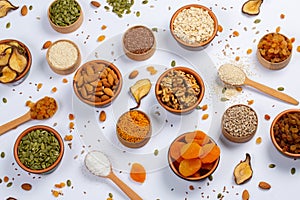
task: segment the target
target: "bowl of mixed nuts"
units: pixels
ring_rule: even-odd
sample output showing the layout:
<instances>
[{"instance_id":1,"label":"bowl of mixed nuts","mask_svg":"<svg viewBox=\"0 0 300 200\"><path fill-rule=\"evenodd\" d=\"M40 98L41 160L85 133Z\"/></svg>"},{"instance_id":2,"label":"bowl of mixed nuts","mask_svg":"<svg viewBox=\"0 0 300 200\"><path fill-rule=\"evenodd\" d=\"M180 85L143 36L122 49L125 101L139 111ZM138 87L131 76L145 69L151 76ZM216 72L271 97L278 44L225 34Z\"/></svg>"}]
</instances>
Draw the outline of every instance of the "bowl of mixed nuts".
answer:
<instances>
[{"instance_id":1,"label":"bowl of mixed nuts","mask_svg":"<svg viewBox=\"0 0 300 200\"><path fill-rule=\"evenodd\" d=\"M300 156L300 110L298 109L289 109L284 111L283 111L276 116L273 121L270 128L270 134L272 142L278 151L285 155L289 157L295 158L299 158Z\"/></svg>"},{"instance_id":2,"label":"bowl of mixed nuts","mask_svg":"<svg viewBox=\"0 0 300 200\"><path fill-rule=\"evenodd\" d=\"M192 112L200 103L204 97L205 89L204 83L200 75L195 71L190 68L186 67L174 67L167 70L162 74L160 76L157 81L155 86L155 90L156 98L160 105L167 110L175 114L182 114Z\"/></svg>"},{"instance_id":3,"label":"bowl of mixed nuts","mask_svg":"<svg viewBox=\"0 0 300 200\"><path fill-rule=\"evenodd\" d=\"M63 33L68 33L73 32L78 29L81 25L83 21L83 12L81 7L79 3L75 0L54 0L50 5L48 9L48 20L52 28L58 32Z\"/></svg>"},{"instance_id":4,"label":"bowl of mixed nuts","mask_svg":"<svg viewBox=\"0 0 300 200\"><path fill-rule=\"evenodd\" d=\"M21 42L17 40L11 39L0 40L0 83L6 84L10 84L16 85L22 82L27 76L30 70L32 62L32 58L31 53L27 46Z\"/></svg>"},{"instance_id":5,"label":"bowl of mixed nuts","mask_svg":"<svg viewBox=\"0 0 300 200\"><path fill-rule=\"evenodd\" d=\"M37 125L26 129L18 137L14 145L14 156L17 163L21 168L28 172L36 174L45 174L53 172L58 166L62 159L64 152L64 144L62 139L59 133L54 129L48 126L41 125Z\"/></svg>"},{"instance_id":6,"label":"bowl of mixed nuts","mask_svg":"<svg viewBox=\"0 0 300 200\"><path fill-rule=\"evenodd\" d=\"M201 130L196 130L194 131L185 133L177 137L171 144L168 151L168 160L169 166L174 173L181 178L185 180L192 181L196 181L204 179L211 175L216 169L219 163L221 151L219 146L214 142L214 140Z\"/></svg>"},{"instance_id":7,"label":"bowl of mixed nuts","mask_svg":"<svg viewBox=\"0 0 300 200\"><path fill-rule=\"evenodd\" d=\"M292 53L292 44L291 40L284 35L280 33L274 32L276 33L269 33L263 36L260 40L257 46L257 53L256 53L258 60L261 64L263 66L267 68L268 69L274 70L278 70L283 68L287 66L291 59Z\"/></svg>"},{"instance_id":8,"label":"bowl of mixed nuts","mask_svg":"<svg viewBox=\"0 0 300 200\"><path fill-rule=\"evenodd\" d=\"M122 86L122 76L118 68L114 64L104 60L93 60L85 63L79 67L74 76L73 81L73 88L76 95L81 101L90 105L98 107L102 107L110 105L113 100L118 96L121 90Z\"/></svg>"},{"instance_id":9,"label":"bowl of mixed nuts","mask_svg":"<svg viewBox=\"0 0 300 200\"><path fill-rule=\"evenodd\" d=\"M218 22L217 18L212 10L202 5L194 4L186 5L178 9L173 15L170 21L170 29L171 33L174 38L180 45L186 49L191 50L201 50L208 46L209 43L214 39L217 34L218 26Z\"/></svg>"}]
</instances>

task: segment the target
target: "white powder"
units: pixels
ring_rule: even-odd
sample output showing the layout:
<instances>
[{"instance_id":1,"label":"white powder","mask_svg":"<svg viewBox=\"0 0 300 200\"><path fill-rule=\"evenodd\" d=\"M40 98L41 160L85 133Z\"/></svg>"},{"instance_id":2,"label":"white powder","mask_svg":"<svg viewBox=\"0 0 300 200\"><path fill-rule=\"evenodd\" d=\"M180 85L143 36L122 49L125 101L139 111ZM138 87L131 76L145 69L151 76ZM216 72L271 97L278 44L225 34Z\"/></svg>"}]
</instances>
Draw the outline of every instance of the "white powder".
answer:
<instances>
[{"instance_id":1,"label":"white powder","mask_svg":"<svg viewBox=\"0 0 300 200\"><path fill-rule=\"evenodd\" d=\"M245 73L239 68L231 64L225 64L219 67L218 74L221 80L226 83L232 85L240 85L244 84L246 77Z\"/></svg>"},{"instance_id":2,"label":"white powder","mask_svg":"<svg viewBox=\"0 0 300 200\"><path fill-rule=\"evenodd\" d=\"M78 52L75 46L69 42L65 41L61 41L56 43L49 49L49 59L50 61L53 65L54 66L59 69L65 69L70 67L75 64L76 61L78 57Z\"/></svg>"},{"instance_id":3,"label":"white powder","mask_svg":"<svg viewBox=\"0 0 300 200\"><path fill-rule=\"evenodd\" d=\"M106 155L99 151L92 151L88 153L85 158L85 164L89 171L95 175L97 176L101 176L105 177L109 175L111 171L111 167L110 162Z\"/></svg>"}]
</instances>

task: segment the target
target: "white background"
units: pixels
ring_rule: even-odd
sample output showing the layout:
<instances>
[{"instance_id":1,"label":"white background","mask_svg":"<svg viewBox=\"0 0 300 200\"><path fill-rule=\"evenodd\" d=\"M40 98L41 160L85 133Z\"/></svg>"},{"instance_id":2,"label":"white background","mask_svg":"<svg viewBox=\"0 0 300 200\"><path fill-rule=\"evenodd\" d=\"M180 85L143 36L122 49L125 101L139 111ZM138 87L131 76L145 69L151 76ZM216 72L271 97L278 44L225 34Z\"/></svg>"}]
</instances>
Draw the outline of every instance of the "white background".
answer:
<instances>
[{"instance_id":1,"label":"white background","mask_svg":"<svg viewBox=\"0 0 300 200\"><path fill-rule=\"evenodd\" d=\"M66 187L62 189L63 195L58 199L106 199L111 192L116 200L128 198L109 180L88 174L83 164L84 155L89 149L83 134L96 134L93 132L83 133L80 125L88 123L89 119L84 118L87 111L83 111L82 115L73 108L77 100L73 94L72 85L73 74L63 76L53 73L46 63L46 50L40 50L46 40L70 39L79 46L82 56L82 64L93 56L93 52L115 36L122 34L128 27L139 24L168 30L171 15L181 6L192 3L198 3L212 8L224 30L213 40L212 45L204 50L214 64L213 72L222 64L229 62L234 63L244 68L248 76L252 79L275 88L283 86L284 92L300 100L298 70L297 62L300 58L296 48L300 44L299 40L300 30L295 23L298 16L297 1L293 0L287 2L277 1L264 1L259 16L247 16L241 13L241 8L244 1L229 0L225 1L213 1L206 0L196 1L160 0L149 0L148 4L144 5L137 0L132 8L133 13L120 18L104 9L105 1L100 1L101 8L93 8L88 1L79 0L84 12L84 22L78 30L69 34L62 34L55 31L51 28L47 19L47 9L51 2L47 0L41 1L25 0L21 2L17 1L11 1L16 5L20 5L19 9L11 12L5 17L0 19L0 39L10 38L20 40L28 46L32 54L33 64L29 75L23 83L17 86L0 85L0 99L7 98L7 103L0 102L0 124L3 124L25 113L29 109L24 105L27 100L35 101L46 95L55 97L59 104L59 109L53 118L45 121L31 121L1 136L0 141L0 152L5 152L5 158L0 160L0 179L7 175L13 182L13 186L8 189L3 181L0 185L0 198L5 199L10 196L20 199L54 199L50 190L55 189L54 184L71 180L73 188ZM160 151L160 156L152 158L162 160L162 167L148 173L145 183L139 184L131 181L126 171L128 164L124 168L124 174L115 169L116 174L142 197L149 200L162 199L216 199L219 193L223 194L225 199L241 199L241 193L245 188L249 191L251 199L294 199L298 198L299 168L299 161L288 158L278 153L271 143L269 135L270 125L275 116L283 110L296 107L282 102L265 95L250 87L243 87L243 93L232 97L229 101L216 104L222 104L220 111L212 102L214 98L220 100L222 87L217 80L212 80L204 76L203 69L198 69L206 83L211 91L207 91L205 100L209 105L210 118L206 122L201 121L202 111L191 115L199 117L199 124L215 131L207 130L221 148L221 161L213 176L213 181L206 180L198 182L187 182L175 176L166 164L166 160L163 156L164 150ZM57 122L55 128L63 135L70 134L68 127L69 121L68 114L76 112L74 122L76 127L71 133L74 137L71 150L65 142L65 153L62 161L58 168L53 173L46 175L29 175L15 164L12 151L14 142L20 132L30 126L38 124L52 125ZM247 100L254 100L252 107L257 112L259 119L259 125L255 137L247 143L239 144L230 143L221 136L220 121L223 110L228 106L239 103L247 104ZM273 71L263 68L257 61L255 55L257 42L268 31L273 32L279 25L286 36L295 38L293 55L291 61L287 67L279 71ZM245 158L245 153L249 153L252 158L252 165L254 172L252 179L243 185L237 186L234 182L232 173L236 164ZM139 63L127 60L125 67L119 66L124 75L132 69L154 63ZM169 34L171 42L169 51L177 55L184 51L175 43ZM33 9L25 16L20 16L20 9L23 4L32 5ZM264 191L258 188L258 183L262 180L268 182L273 186L270 190ZM20 184L27 182L34 186L30 192L21 189ZM177 132L169 137L164 137L166 142L161 148L166 147L176 135L182 132ZM106 35L106 40L101 43L96 40L101 35ZM202 52L187 52L194 59ZM165 66L174 58L161 58ZM256 137L262 137L262 142L259 146L255 142ZM41 90L37 91L36 86L39 82L44 84ZM232 31L238 31L241 35L232 38ZM268 121L264 120L264 114L269 114L272 119ZM96 121L96 112L88 117ZM118 157L110 157L113 163L117 163ZM273 170L267 166L272 163L277 164ZM293 176L290 171L294 166L297 172ZM246 49L252 49L253 53L247 56ZM57 87L57 93L51 93L52 87ZM142 12L140 17L134 16L136 11ZM63 78L68 79L68 84L61 83ZM11 28L5 28L7 22L11 22ZM101 25L107 25L107 30L101 30ZM255 24L254 19L260 19L261 23ZM237 56L242 58L238 62L233 59ZM111 112L113 105L104 109ZM285 14L285 18L281 19L279 14ZM157 147L146 147L154 151ZM194 190L188 189L192 185ZM108 155L111 150L107 149ZM180 61L179 56L175 58Z\"/></svg>"}]
</instances>

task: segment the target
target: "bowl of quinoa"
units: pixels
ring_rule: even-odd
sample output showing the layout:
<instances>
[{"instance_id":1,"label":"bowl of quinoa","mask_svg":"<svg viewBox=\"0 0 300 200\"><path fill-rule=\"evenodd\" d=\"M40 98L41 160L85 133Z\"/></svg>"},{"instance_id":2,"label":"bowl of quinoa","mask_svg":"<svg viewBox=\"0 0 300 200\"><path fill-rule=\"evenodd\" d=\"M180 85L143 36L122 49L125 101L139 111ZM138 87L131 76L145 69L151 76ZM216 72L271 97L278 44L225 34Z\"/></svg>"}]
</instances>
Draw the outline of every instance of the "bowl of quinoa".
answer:
<instances>
[{"instance_id":1,"label":"bowl of quinoa","mask_svg":"<svg viewBox=\"0 0 300 200\"><path fill-rule=\"evenodd\" d=\"M194 4L189 4L191 5L186 5L178 9L173 15L170 21L170 29L171 33L174 38L180 45L186 49L191 50L201 50L208 46L208 45L215 37L217 33L218 27L218 22L217 18L213 12L208 8L202 5Z\"/></svg>"}]
</instances>

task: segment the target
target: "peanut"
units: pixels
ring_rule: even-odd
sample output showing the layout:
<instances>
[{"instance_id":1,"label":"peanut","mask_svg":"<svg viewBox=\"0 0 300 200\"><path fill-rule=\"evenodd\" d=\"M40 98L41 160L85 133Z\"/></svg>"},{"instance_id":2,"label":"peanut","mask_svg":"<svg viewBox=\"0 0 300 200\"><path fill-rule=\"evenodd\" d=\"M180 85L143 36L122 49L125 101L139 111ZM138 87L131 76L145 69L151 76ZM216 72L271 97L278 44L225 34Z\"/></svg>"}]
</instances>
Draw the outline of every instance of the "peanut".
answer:
<instances>
[{"instance_id":1,"label":"peanut","mask_svg":"<svg viewBox=\"0 0 300 200\"><path fill-rule=\"evenodd\" d=\"M260 181L262 182L259 182L259 186L262 190L263 189L267 190L271 188L271 185L268 183L264 181Z\"/></svg>"}]
</instances>

